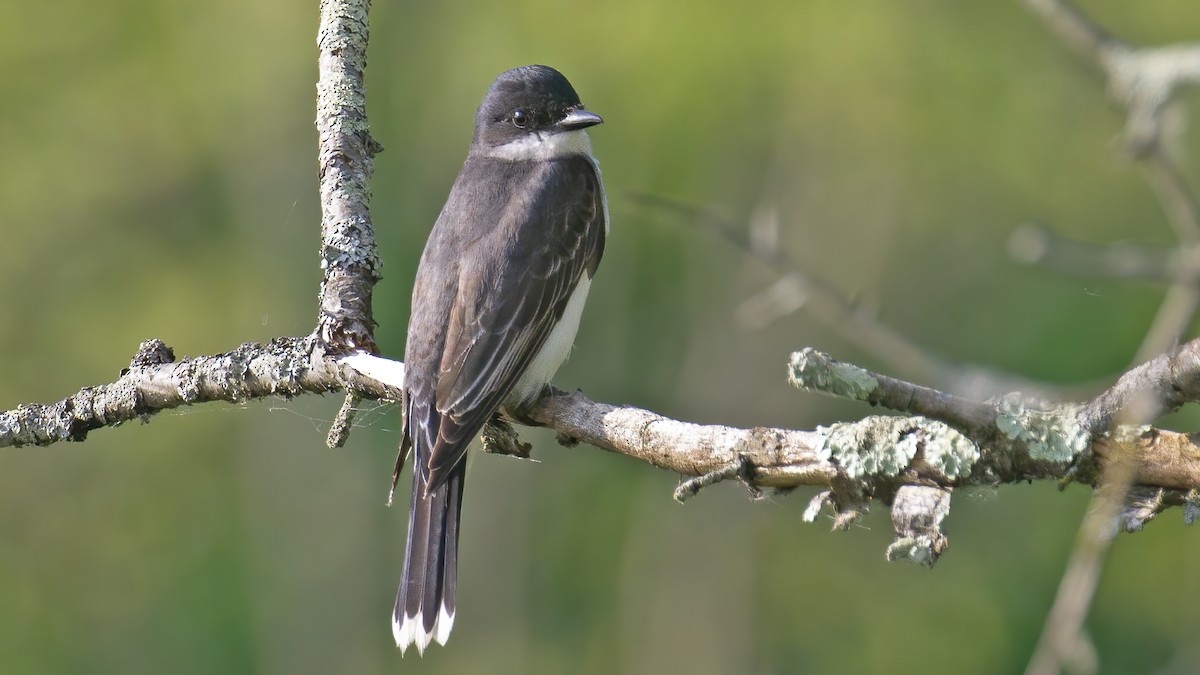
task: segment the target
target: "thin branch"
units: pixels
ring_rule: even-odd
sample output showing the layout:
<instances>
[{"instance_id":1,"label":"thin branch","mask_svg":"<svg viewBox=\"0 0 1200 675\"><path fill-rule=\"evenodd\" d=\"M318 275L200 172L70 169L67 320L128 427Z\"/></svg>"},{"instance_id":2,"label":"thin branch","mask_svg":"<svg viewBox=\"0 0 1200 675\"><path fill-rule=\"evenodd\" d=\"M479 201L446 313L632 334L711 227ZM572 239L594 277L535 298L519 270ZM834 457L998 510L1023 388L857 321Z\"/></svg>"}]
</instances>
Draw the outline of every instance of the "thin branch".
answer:
<instances>
[{"instance_id":1,"label":"thin branch","mask_svg":"<svg viewBox=\"0 0 1200 675\"><path fill-rule=\"evenodd\" d=\"M891 410L928 417L944 422L969 435L983 436L992 432L999 412L996 406L908 382L835 360L828 355L810 348L792 354L788 379L794 386L811 391L829 394L882 406Z\"/></svg>"},{"instance_id":2,"label":"thin branch","mask_svg":"<svg viewBox=\"0 0 1200 675\"><path fill-rule=\"evenodd\" d=\"M378 352L373 335L372 290L381 276L382 264L378 256L370 211L370 181L373 171L373 158L383 147L370 135L366 112L364 76L369 34L368 14L371 0L321 0L321 18L317 34L319 77L317 88L317 117L319 169L322 216L320 260L323 273L315 334L322 342L322 348L339 353ZM356 397L349 391L326 440L332 448L347 442Z\"/></svg>"},{"instance_id":3,"label":"thin branch","mask_svg":"<svg viewBox=\"0 0 1200 675\"><path fill-rule=\"evenodd\" d=\"M1157 147L1142 163L1146 174L1180 240L1182 252L1177 268L1181 280L1200 277L1200 209L1194 195L1176 166L1169 159L1161 147ZM1200 288L1194 283L1180 282L1170 287L1135 357L1135 363L1143 361L1179 342L1191 323L1200 304Z\"/></svg>"},{"instance_id":4,"label":"thin branch","mask_svg":"<svg viewBox=\"0 0 1200 675\"><path fill-rule=\"evenodd\" d=\"M1141 164L1147 180L1157 197L1167 218L1182 246L1186 248L1195 248L1200 242L1200 207L1193 192L1178 167L1161 150L1149 154ZM1196 270L1194 263L1189 269Z\"/></svg>"},{"instance_id":5,"label":"thin branch","mask_svg":"<svg viewBox=\"0 0 1200 675\"><path fill-rule=\"evenodd\" d=\"M1098 244L1071 239L1060 235L1050 228L1038 223L1028 223L1015 229L1007 242L1010 255L1021 263L1039 266L1060 275L1084 278L1132 280L1156 283L1197 285L1197 278L1183 278L1178 271L1180 265L1177 252L1166 248L1123 242Z\"/></svg>"},{"instance_id":6,"label":"thin branch","mask_svg":"<svg viewBox=\"0 0 1200 675\"><path fill-rule=\"evenodd\" d=\"M1115 44L1115 39L1102 28L1069 4L1055 0L1024 0L1025 5L1040 16L1058 35L1066 43L1085 54L1095 61L1102 61Z\"/></svg>"},{"instance_id":7,"label":"thin branch","mask_svg":"<svg viewBox=\"0 0 1200 675\"><path fill-rule=\"evenodd\" d=\"M1091 503L1080 528L1053 604L1047 616L1044 628L1026 671L1026 675L1056 675L1064 667L1074 673L1095 673L1099 662L1094 645L1083 633L1083 625L1102 571L1100 562L1106 557L1114 534L1113 524L1124 500L1132 475L1128 463L1111 462L1106 465L1105 476Z\"/></svg>"},{"instance_id":8,"label":"thin branch","mask_svg":"<svg viewBox=\"0 0 1200 675\"><path fill-rule=\"evenodd\" d=\"M647 410L594 402L580 393L557 392L543 398L526 413L532 420L551 428L569 438L606 450L627 456L685 476L703 476L739 466L744 457L754 468L751 479L756 486L781 488L803 485L829 485L836 477L839 470L821 452L823 436L820 432L759 427L748 429L716 425L702 425L671 419Z\"/></svg>"}]
</instances>

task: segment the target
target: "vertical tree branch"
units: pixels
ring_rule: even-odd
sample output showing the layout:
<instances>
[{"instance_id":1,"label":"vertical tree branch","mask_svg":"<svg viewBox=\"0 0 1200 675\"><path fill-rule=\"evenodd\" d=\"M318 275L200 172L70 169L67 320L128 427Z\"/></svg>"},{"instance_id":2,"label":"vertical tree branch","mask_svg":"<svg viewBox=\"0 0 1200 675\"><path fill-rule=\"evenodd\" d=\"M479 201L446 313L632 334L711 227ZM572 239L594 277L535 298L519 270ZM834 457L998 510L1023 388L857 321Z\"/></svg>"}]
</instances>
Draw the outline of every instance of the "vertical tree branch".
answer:
<instances>
[{"instance_id":1,"label":"vertical tree branch","mask_svg":"<svg viewBox=\"0 0 1200 675\"><path fill-rule=\"evenodd\" d=\"M323 343L336 351L362 350L377 352L373 337L374 322L371 307L373 286L382 276L369 209L371 195L369 182L373 169L373 156L383 148L368 133L363 75L366 65L369 0L321 0L321 22L318 33L319 72L317 112L322 220L321 266L325 275L321 285L317 334Z\"/></svg>"}]
</instances>

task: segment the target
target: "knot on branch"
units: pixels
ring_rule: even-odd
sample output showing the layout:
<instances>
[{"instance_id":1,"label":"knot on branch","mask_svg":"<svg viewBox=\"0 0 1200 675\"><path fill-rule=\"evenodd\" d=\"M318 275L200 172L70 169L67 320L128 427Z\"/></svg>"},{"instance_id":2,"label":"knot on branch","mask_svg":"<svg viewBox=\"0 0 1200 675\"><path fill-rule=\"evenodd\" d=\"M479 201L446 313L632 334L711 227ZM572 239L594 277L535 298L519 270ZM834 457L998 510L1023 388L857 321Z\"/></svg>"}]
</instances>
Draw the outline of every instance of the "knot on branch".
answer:
<instances>
[{"instance_id":1,"label":"knot on branch","mask_svg":"<svg viewBox=\"0 0 1200 675\"><path fill-rule=\"evenodd\" d=\"M891 518L897 537L887 549L886 556L889 561L905 560L926 566L932 567L949 545L949 539L941 532L940 525L950 510L950 492L941 488L909 485L898 488L891 507Z\"/></svg>"},{"instance_id":2,"label":"knot on branch","mask_svg":"<svg viewBox=\"0 0 1200 675\"><path fill-rule=\"evenodd\" d=\"M147 367L171 363L175 361L175 355L173 349L156 337L142 342L130 363L130 368Z\"/></svg>"},{"instance_id":3,"label":"knot on branch","mask_svg":"<svg viewBox=\"0 0 1200 675\"><path fill-rule=\"evenodd\" d=\"M530 459L532 448L531 444L521 441L514 426L499 415L493 415L492 419L485 425L480 435L484 451L489 453L513 456L523 459Z\"/></svg>"},{"instance_id":4,"label":"knot on branch","mask_svg":"<svg viewBox=\"0 0 1200 675\"><path fill-rule=\"evenodd\" d=\"M323 284L321 295L321 304L316 333L330 355L348 354L358 350L374 353L379 351L373 338L374 322L371 307L372 288L376 277L360 273L357 268L350 273L334 270L329 271Z\"/></svg>"}]
</instances>

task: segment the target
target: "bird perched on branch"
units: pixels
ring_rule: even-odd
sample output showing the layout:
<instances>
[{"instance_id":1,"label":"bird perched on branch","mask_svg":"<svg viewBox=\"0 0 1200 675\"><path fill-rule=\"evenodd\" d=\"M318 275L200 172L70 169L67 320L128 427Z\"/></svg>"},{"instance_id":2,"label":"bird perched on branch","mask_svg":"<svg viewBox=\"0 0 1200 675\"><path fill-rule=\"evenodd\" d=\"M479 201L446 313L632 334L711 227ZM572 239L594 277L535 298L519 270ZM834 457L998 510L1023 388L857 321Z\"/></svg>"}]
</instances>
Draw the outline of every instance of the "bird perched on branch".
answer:
<instances>
[{"instance_id":1,"label":"bird perched on branch","mask_svg":"<svg viewBox=\"0 0 1200 675\"><path fill-rule=\"evenodd\" d=\"M603 121L585 108L568 80L552 67L533 65L502 72L493 82L476 113L473 139L466 160L427 241L415 279L405 358L403 434L392 487L411 453L414 472L404 570L393 614L393 634L402 651L414 643L421 653L433 639L445 645L455 617L457 548L468 445L497 411L513 416L540 394L572 347L590 285L602 255L609 222L604 188L586 129Z\"/></svg>"}]
</instances>

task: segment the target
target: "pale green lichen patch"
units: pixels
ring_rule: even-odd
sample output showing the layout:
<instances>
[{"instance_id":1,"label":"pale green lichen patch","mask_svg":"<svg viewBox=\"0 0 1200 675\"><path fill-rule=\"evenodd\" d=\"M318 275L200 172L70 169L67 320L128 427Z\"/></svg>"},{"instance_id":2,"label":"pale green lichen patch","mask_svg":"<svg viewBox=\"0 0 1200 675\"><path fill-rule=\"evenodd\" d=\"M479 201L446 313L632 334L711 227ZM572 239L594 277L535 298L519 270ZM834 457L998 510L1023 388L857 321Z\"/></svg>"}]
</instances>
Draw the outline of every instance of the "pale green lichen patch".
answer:
<instances>
[{"instance_id":1,"label":"pale green lichen patch","mask_svg":"<svg viewBox=\"0 0 1200 675\"><path fill-rule=\"evenodd\" d=\"M919 450L929 468L951 480L955 480L968 474L980 457L979 449L971 440L942 422L921 417L902 417L872 416L856 422L837 424L817 429L826 437L822 449L822 458L834 461L852 478L895 476L910 466Z\"/></svg>"},{"instance_id":2,"label":"pale green lichen patch","mask_svg":"<svg viewBox=\"0 0 1200 675\"><path fill-rule=\"evenodd\" d=\"M1090 443L1090 437L1078 420L1080 406L1071 404L1048 407L1042 405L1015 392L1000 398L997 402L998 415L996 421L997 428L1010 439L1024 443L1028 449L1031 459L1065 464L1071 462L1080 453L1086 450Z\"/></svg>"},{"instance_id":3,"label":"pale green lichen patch","mask_svg":"<svg viewBox=\"0 0 1200 675\"><path fill-rule=\"evenodd\" d=\"M830 394L854 400L865 400L878 386L878 381L866 370L857 366L836 361L827 354L806 346L802 351L792 353L789 364L789 382L794 386L806 390Z\"/></svg>"},{"instance_id":4,"label":"pale green lichen patch","mask_svg":"<svg viewBox=\"0 0 1200 675\"><path fill-rule=\"evenodd\" d=\"M888 417L876 416L862 419L857 422L843 423L817 428L824 436L821 459L833 460L852 478L862 478L870 476L887 478L894 476L907 468L920 450L927 466L951 481L965 476L979 459L979 448L968 438L944 423L922 417Z\"/></svg>"},{"instance_id":5,"label":"pale green lichen patch","mask_svg":"<svg viewBox=\"0 0 1200 675\"><path fill-rule=\"evenodd\" d=\"M934 420L924 420L922 427L926 433L924 440L924 459L931 468L952 480L968 475L975 463L981 456L977 445L958 431L941 422Z\"/></svg>"},{"instance_id":6,"label":"pale green lichen patch","mask_svg":"<svg viewBox=\"0 0 1200 675\"><path fill-rule=\"evenodd\" d=\"M828 427L818 427L817 432L825 434L825 442L822 448L822 454L839 465L850 478L862 478L867 476L888 477L895 476L909 466L919 446L915 440L910 441L902 431L913 427L912 419L899 417L871 416L857 422L835 424Z\"/></svg>"},{"instance_id":7,"label":"pale green lichen patch","mask_svg":"<svg viewBox=\"0 0 1200 675\"><path fill-rule=\"evenodd\" d=\"M890 562L905 561L931 568L936 562L939 556L938 543L933 537L926 535L914 537L898 537L887 548L885 552L886 560Z\"/></svg>"}]
</instances>

